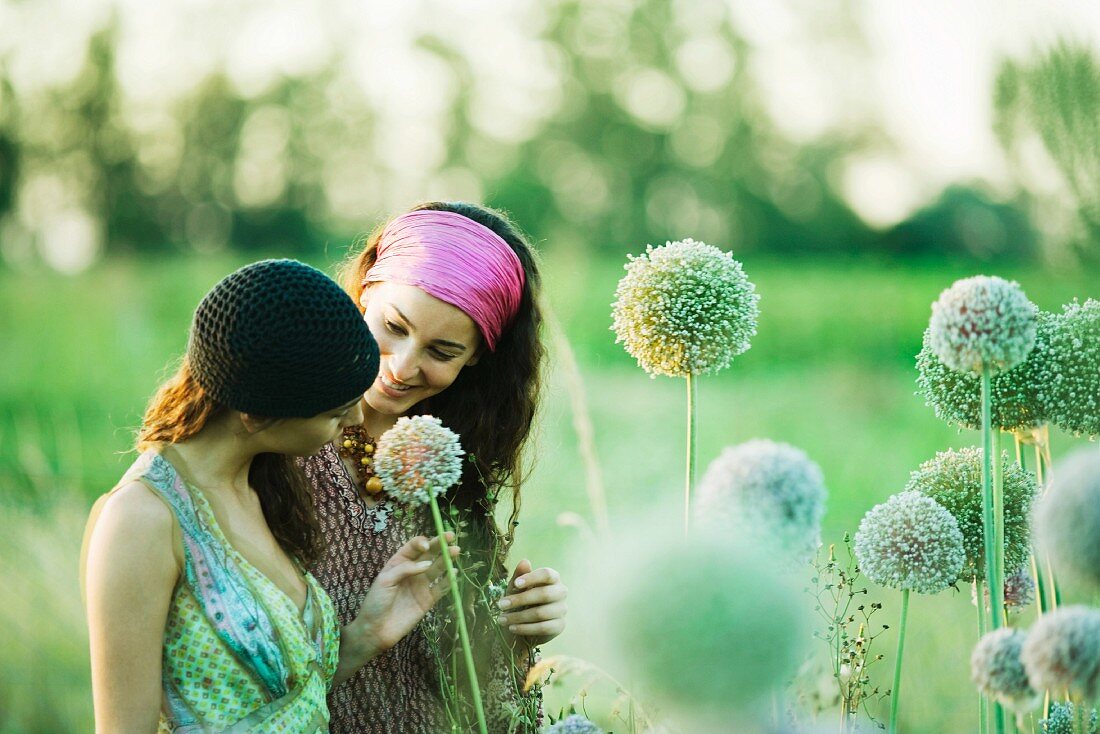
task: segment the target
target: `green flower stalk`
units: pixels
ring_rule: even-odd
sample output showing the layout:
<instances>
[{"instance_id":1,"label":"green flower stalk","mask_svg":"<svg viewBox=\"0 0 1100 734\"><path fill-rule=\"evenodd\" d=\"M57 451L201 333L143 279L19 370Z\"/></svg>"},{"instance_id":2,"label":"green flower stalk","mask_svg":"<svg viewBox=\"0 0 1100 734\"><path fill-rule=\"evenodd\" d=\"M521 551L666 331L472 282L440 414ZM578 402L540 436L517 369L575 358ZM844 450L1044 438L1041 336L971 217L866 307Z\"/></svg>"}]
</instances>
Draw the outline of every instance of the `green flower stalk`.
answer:
<instances>
[{"instance_id":1,"label":"green flower stalk","mask_svg":"<svg viewBox=\"0 0 1100 734\"><path fill-rule=\"evenodd\" d=\"M1050 692L1052 696L1072 695L1080 697L1087 701L1095 700L1100 679L1100 611L1079 604L1060 608L1042 616L1032 627L1022 648L1021 657L1031 685L1037 691Z\"/></svg>"},{"instance_id":2,"label":"green flower stalk","mask_svg":"<svg viewBox=\"0 0 1100 734\"><path fill-rule=\"evenodd\" d=\"M694 483L695 443L695 376L724 370L734 357L747 351L756 332L759 296L738 262L731 255L704 243L686 239L658 247L648 246L644 255L627 259L625 276L618 282L612 315L616 339L651 377L662 375L687 378L687 438L684 523L686 532L690 514L691 489Z\"/></svg>"},{"instance_id":3,"label":"green flower stalk","mask_svg":"<svg viewBox=\"0 0 1100 734\"><path fill-rule=\"evenodd\" d=\"M571 714L548 727L544 730L544 734L604 734L603 730L601 729L588 719L582 715L578 714Z\"/></svg>"},{"instance_id":4,"label":"green flower stalk","mask_svg":"<svg viewBox=\"0 0 1100 734\"><path fill-rule=\"evenodd\" d=\"M982 469L983 539L987 579L992 599L991 625L994 630L1003 624L1004 537L1004 499L1000 479L1000 464L994 465L995 448L991 408L993 375L1011 369L1025 360L1035 345L1038 309L1027 298L1017 284L994 276L977 276L957 281L942 293L933 305L929 328L929 344L933 353L951 370L980 374L981 418L983 454ZM998 711L997 730L1001 732L1003 725Z\"/></svg>"},{"instance_id":5,"label":"green flower stalk","mask_svg":"<svg viewBox=\"0 0 1100 734\"><path fill-rule=\"evenodd\" d=\"M1060 463L1043 497L1039 502L1035 514L1035 526L1037 545L1049 555L1059 575L1067 574L1092 587L1092 591L1100 591L1100 454L1091 446L1080 449Z\"/></svg>"},{"instance_id":6,"label":"green flower stalk","mask_svg":"<svg viewBox=\"0 0 1100 734\"><path fill-rule=\"evenodd\" d=\"M1100 301L1090 299L1082 304L1076 301L1063 306L1063 313L1057 316L1050 340L1047 376L1043 383L1040 397L1047 406L1052 424L1070 432L1091 436L1100 435Z\"/></svg>"},{"instance_id":7,"label":"green flower stalk","mask_svg":"<svg viewBox=\"0 0 1100 734\"><path fill-rule=\"evenodd\" d=\"M1021 658L1021 651L1027 635L1022 631L1005 627L988 633L979 640L971 655L971 677L981 692L990 698L998 701L1007 708L1019 714L1028 711L1040 703L1041 695L1032 688Z\"/></svg>"},{"instance_id":8,"label":"green flower stalk","mask_svg":"<svg viewBox=\"0 0 1100 734\"><path fill-rule=\"evenodd\" d=\"M939 502L955 517L963 535L966 558L958 579L963 582L987 581L984 542L982 476L982 451L978 448L969 447L939 452L911 473L906 489L919 492ZM1029 516L1039 490L1031 474L1019 467L1006 452L1001 454L1003 478L1004 506L1004 557L1007 568L1018 568L1028 562L1030 551L1030 535Z\"/></svg>"},{"instance_id":9,"label":"green flower stalk","mask_svg":"<svg viewBox=\"0 0 1100 734\"><path fill-rule=\"evenodd\" d=\"M699 485L695 512L696 522L703 525L734 527L760 543L771 545L781 554L800 564L810 563L820 544L820 528L825 509L826 490L821 470L801 449L768 440L753 440L736 446L728 447L710 464Z\"/></svg>"},{"instance_id":10,"label":"green flower stalk","mask_svg":"<svg viewBox=\"0 0 1100 734\"><path fill-rule=\"evenodd\" d=\"M487 734L487 725L456 573L446 541L446 532L437 498L457 483L461 477L463 452L457 435L432 416L400 417L393 427L379 439L374 457L374 469L386 492L400 502L416 506L429 504L440 545L455 609L457 626L477 717L480 734Z\"/></svg>"},{"instance_id":11,"label":"green flower stalk","mask_svg":"<svg viewBox=\"0 0 1100 734\"><path fill-rule=\"evenodd\" d=\"M854 551L863 574L873 582L902 590L902 606L893 686L891 692L890 733L896 732L904 642L908 613L909 591L933 595L955 584L966 557L962 535L955 517L936 501L915 491L906 491L871 509L863 518L855 536Z\"/></svg>"}]
</instances>

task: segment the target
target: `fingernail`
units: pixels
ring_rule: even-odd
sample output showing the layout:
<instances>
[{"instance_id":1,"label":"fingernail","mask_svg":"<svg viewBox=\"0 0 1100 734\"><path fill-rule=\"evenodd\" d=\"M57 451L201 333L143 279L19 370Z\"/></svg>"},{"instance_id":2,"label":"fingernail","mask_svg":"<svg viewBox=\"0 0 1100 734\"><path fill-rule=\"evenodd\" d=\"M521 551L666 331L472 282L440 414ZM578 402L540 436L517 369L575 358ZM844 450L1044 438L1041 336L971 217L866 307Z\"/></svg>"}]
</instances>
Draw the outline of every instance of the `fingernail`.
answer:
<instances>
[{"instance_id":1,"label":"fingernail","mask_svg":"<svg viewBox=\"0 0 1100 734\"><path fill-rule=\"evenodd\" d=\"M515 582L516 587L521 587L525 586L526 581L525 578L520 577L522 578L518 578Z\"/></svg>"},{"instance_id":2,"label":"fingernail","mask_svg":"<svg viewBox=\"0 0 1100 734\"><path fill-rule=\"evenodd\" d=\"M502 599L498 601L498 607L501 609L506 609L510 607L513 603L508 599Z\"/></svg>"},{"instance_id":3,"label":"fingernail","mask_svg":"<svg viewBox=\"0 0 1100 734\"><path fill-rule=\"evenodd\" d=\"M500 615L497 619L498 624L504 624L508 621L505 615Z\"/></svg>"},{"instance_id":4,"label":"fingernail","mask_svg":"<svg viewBox=\"0 0 1100 734\"><path fill-rule=\"evenodd\" d=\"M513 625L508 627L509 631L514 633L518 631L518 627L519 626Z\"/></svg>"},{"instance_id":5,"label":"fingernail","mask_svg":"<svg viewBox=\"0 0 1100 734\"><path fill-rule=\"evenodd\" d=\"M431 566L433 561L427 560L419 562L418 562L417 566L419 567L417 568L427 568Z\"/></svg>"}]
</instances>

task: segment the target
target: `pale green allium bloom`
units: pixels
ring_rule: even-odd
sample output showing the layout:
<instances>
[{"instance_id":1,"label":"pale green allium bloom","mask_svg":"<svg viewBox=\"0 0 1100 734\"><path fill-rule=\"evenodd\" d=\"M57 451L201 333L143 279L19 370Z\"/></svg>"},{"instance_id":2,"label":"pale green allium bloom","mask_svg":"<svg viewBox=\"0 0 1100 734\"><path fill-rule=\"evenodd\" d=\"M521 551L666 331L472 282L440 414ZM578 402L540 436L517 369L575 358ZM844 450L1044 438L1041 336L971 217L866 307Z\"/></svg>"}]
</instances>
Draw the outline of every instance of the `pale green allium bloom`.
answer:
<instances>
[{"instance_id":1,"label":"pale green allium bloom","mask_svg":"<svg viewBox=\"0 0 1100 734\"><path fill-rule=\"evenodd\" d=\"M1100 677L1100 611L1081 605L1072 605L1058 608L1041 616L1031 628L1022 648L1021 657L1032 687L1039 692L1049 691L1054 697L1067 693L1083 696L1087 701L1095 698Z\"/></svg>"},{"instance_id":2,"label":"pale green allium bloom","mask_svg":"<svg viewBox=\"0 0 1100 734\"><path fill-rule=\"evenodd\" d=\"M761 542L772 546L798 563L809 563L820 544L820 528L825 509L826 490L821 470L801 449L768 440L753 440L736 446L728 447L710 464L699 485L695 510L697 522L704 525L734 527Z\"/></svg>"},{"instance_id":3,"label":"pale green allium bloom","mask_svg":"<svg viewBox=\"0 0 1100 734\"><path fill-rule=\"evenodd\" d=\"M1089 299L1083 304L1075 302L1063 306L1063 314L1058 315L1050 340L1050 356L1047 366L1047 375L1041 386L1040 396L1047 409L1051 423L1067 431L1091 436L1100 435L1100 301Z\"/></svg>"},{"instance_id":4,"label":"pale green allium bloom","mask_svg":"<svg viewBox=\"0 0 1100 734\"><path fill-rule=\"evenodd\" d=\"M1041 425L1047 421L1046 405L1040 398L1047 375L1047 364L1050 357L1049 340L1057 317L1049 313L1039 311L1037 321L1035 346L1024 361L1009 370L995 374L991 380L991 419L994 426L1006 431L1029 428ZM971 371L960 372L948 367L936 355L931 346L931 330L926 329L921 350L916 357L918 393L933 408L940 419L969 429L980 430L982 414L980 376Z\"/></svg>"},{"instance_id":5,"label":"pale green allium bloom","mask_svg":"<svg viewBox=\"0 0 1100 734\"><path fill-rule=\"evenodd\" d=\"M1023 712L1035 707L1042 697L1030 686L1026 671L1019 657L1027 634L1021 630L1004 627L988 633L979 640L971 655L971 677L982 693L1001 702L1005 707L1018 712Z\"/></svg>"},{"instance_id":6,"label":"pale green allium bloom","mask_svg":"<svg viewBox=\"0 0 1100 734\"><path fill-rule=\"evenodd\" d=\"M1040 721L1041 731L1045 734L1077 734L1074 729L1075 717L1075 704L1064 702L1052 702L1049 717ZM1091 709L1089 713L1089 719L1085 734L1097 734L1097 713L1095 709Z\"/></svg>"},{"instance_id":7,"label":"pale green allium bloom","mask_svg":"<svg viewBox=\"0 0 1100 734\"><path fill-rule=\"evenodd\" d=\"M619 281L613 306L613 326L617 339L651 376L662 375L678 377L716 372L728 366L734 357L746 351L756 332L759 296L738 262L731 255L704 243L686 239L655 248L650 245L643 256L629 256L625 276Z\"/></svg>"},{"instance_id":8,"label":"pale green allium bloom","mask_svg":"<svg viewBox=\"0 0 1100 734\"><path fill-rule=\"evenodd\" d=\"M912 473L905 489L920 492L941 504L954 516L963 535L966 559L959 576L960 581L971 582L985 579L982 501L982 452L980 448L970 447L938 453ZM1005 451L1001 456L1004 494L1005 548L1005 568L1017 568L1026 563L1030 553L1029 515L1039 490L1032 475L1018 466Z\"/></svg>"},{"instance_id":9,"label":"pale green allium bloom","mask_svg":"<svg viewBox=\"0 0 1100 734\"><path fill-rule=\"evenodd\" d=\"M460 445L458 436L433 416L420 415L412 417L402 417L379 439L374 458L374 470L389 495L402 502L415 505L428 504L433 496L441 495L458 482L461 476L463 450Z\"/></svg>"},{"instance_id":10,"label":"pale green allium bloom","mask_svg":"<svg viewBox=\"0 0 1100 734\"><path fill-rule=\"evenodd\" d=\"M602 730L588 719L580 714L572 714L545 729L544 734L604 734Z\"/></svg>"},{"instance_id":11,"label":"pale green allium bloom","mask_svg":"<svg viewBox=\"0 0 1100 734\"><path fill-rule=\"evenodd\" d=\"M609 637L627 662L632 677L665 705L700 715L720 716L743 710L782 685L797 668L810 636L799 587L786 578L769 558L757 548L729 536L698 529L687 540L681 535L652 539L632 553L609 592L613 596L605 606Z\"/></svg>"},{"instance_id":12,"label":"pale green allium bloom","mask_svg":"<svg viewBox=\"0 0 1100 734\"><path fill-rule=\"evenodd\" d=\"M853 548L860 569L867 578L880 585L927 594L939 593L954 584L965 560L962 535L954 516L934 500L917 492L908 491L893 496L885 502L874 507L864 516L855 535Z\"/></svg>"},{"instance_id":13,"label":"pale green allium bloom","mask_svg":"<svg viewBox=\"0 0 1100 734\"><path fill-rule=\"evenodd\" d=\"M1044 496L1039 502L1035 515L1036 542L1050 554L1055 567L1059 573L1067 573L1090 585L1095 589L1100 589L1100 455L1095 446L1086 446L1056 465Z\"/></svg>"},{"instance_id":14,"label":"pale green allium bloom","mask_svg":"<svg viewBox=\"0 0 1100 734\"><path fill-rule=\"evenodd\" d=\"M994 373L1010 369L1024 360L1033 347L1035 340L1037 308L1027 298L1017 284L994 276L977 276L957 281L942 293L933 305L929 328L931 350L946 366L957 371L981 373L986 366Z\"/></svg>"},{"instance_id":15,"label":"pale green allium bloom","mask_svg":"<svg viewBox=\"0 0 1100 734\"><path fill-rule=\"evenodd\" d=\"M1029 564L1023 564L1013 572L1005 576L1003 595L1003 600L1007 611L1021 612L1034 602L1035 584ZM983 586L983 592L986 610L990 609L990 595L988 586ZM976 586L972 585L971 590L972 603L976 606L977 602Z\"/></svg>"}]
</instances>

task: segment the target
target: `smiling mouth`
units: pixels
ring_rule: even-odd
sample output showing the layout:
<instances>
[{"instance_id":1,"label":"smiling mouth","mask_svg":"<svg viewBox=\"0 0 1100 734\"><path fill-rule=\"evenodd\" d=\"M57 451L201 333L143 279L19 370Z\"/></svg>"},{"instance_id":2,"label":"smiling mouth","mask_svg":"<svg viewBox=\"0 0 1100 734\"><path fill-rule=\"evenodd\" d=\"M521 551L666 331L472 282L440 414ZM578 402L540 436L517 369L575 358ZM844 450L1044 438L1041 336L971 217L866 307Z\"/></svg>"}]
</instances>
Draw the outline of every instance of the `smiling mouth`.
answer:
<instances>
[{"instance_id":1,"label":"smiling mouth","mask_svg":"<svg viewBox=\"0 0 1100 734\"><path fill-rule=\"evenodd\" d=\"M383 374L380 374L378 379L381 386L387 391L401 393L410 390L413 386L406 385L392 380Z\"/></svg>"}]
</instances>

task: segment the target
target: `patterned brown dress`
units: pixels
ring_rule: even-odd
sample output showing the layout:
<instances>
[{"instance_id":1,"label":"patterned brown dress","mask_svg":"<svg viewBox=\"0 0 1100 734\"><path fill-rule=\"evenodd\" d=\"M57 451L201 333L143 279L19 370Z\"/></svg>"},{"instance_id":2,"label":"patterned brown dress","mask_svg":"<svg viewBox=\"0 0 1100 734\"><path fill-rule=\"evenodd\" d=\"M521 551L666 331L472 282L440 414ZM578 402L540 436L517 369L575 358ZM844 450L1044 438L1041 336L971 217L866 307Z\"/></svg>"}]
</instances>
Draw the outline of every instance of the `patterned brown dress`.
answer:
<instances>
[{"instance_id":1,"label":"patterned brown dress","mask_svg":"<svg viewBox=\"0 0 1100 734\"><path fill-rule=\"evenodd\" d=\"M370 507L363 501L335 447L329 443L317 454L300 462L312 488L316 513L327 547L323 556L310 570L333 599L341 627L352 622L368 589L386 562L411 537L404 524L391 518L395 508L388 498ZM374 658L347 680L333 688L328 698L332 734L440 734L452 731L440 692L439 667L425 628L434 621L429 616L394 647ZM500 646L490 652L492 679L483 692L489 729L494 734L509 734L523 729L511 722L522 701L511 656ZM416 534L427 533L427 511L422 513Z\"/></svg>"}]
</instances>

